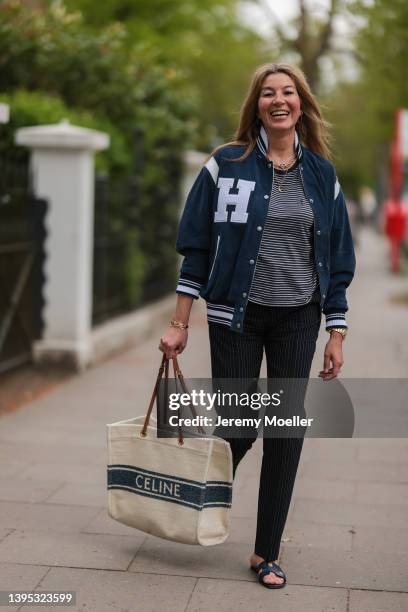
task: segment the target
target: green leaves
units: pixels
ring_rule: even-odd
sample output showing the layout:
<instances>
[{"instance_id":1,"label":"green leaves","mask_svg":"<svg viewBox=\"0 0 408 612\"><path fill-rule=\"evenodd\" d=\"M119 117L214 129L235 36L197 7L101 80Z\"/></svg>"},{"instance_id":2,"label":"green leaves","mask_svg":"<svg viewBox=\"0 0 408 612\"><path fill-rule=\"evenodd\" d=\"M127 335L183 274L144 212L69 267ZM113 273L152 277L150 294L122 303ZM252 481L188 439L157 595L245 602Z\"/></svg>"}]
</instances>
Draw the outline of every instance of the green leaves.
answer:
<instances>
[{"instance_id":1,"label":"green leaves","mask_svg":"<svg viewBox=\"0 0 408 612\"><path fill-rule=\"evenodd\" d=\"M131 44L126 27L119 23L108 23L100 30L90 30L79 12L69 12L61 2L52 2L48 8L32 8L21 0L6 3L1 7L2 17L0 24L0 93L21 89L29 91L40 91L60 99L71 109L80 112L86 111L94 117L111 124L131 143L130 137L133 127L149 124L149 111L157 117L162 117L161 128L164 134L174 128L178 137L187 137L190 127L187 116L192 112L189 89L185 82L169 71L168 66L156 64L150 49L143 49L143 45Z\"/></svg>"},{"instance_id":2,"label":"green leaves","mask_svg":"<svg viewBox=\"0 0 408 612\"><path fill-rule=\"evenodd\" d=\"M107 132L110 136L111 144L108 150L96 156L96 168L100 171L108 172L109 169L119 170L131 166L131 158L124 136L116 127L105 118L95 116L89 111L74 110L66 105L60 96L53 96L36 91L17 90L10 94L0 94L0 100L10 105L10 123L2 128L3 133L0 143L0 148L9 150L14 149L14 135L16 130L21 127L44 124L57 123L64 119L68 119L72 124Z\"/></svg>"},{"instance_id":3,"label":"green leaves","mask_svg":"<svg viewBox=\"0 0 408 612\"><path fill-rule=\"evenodd\" d=\"M377 187L380 199L384 197L387 187L383 180L389 166L389 151L394 129L394 115L397 107L408 108L408 82L406 78L406 59L408 55L408 3L404 0L377 0L369 3L365 1L358 0L349 3L349 8L354 20L358 18L358 27L353 41L355 56L358 60L358 78L353 81L339 83L330 94L327 104L330 110L329 119L334 125L337 168L350 192L357 198L359 186L366 184Z\"/></svg>"}]
</instances>

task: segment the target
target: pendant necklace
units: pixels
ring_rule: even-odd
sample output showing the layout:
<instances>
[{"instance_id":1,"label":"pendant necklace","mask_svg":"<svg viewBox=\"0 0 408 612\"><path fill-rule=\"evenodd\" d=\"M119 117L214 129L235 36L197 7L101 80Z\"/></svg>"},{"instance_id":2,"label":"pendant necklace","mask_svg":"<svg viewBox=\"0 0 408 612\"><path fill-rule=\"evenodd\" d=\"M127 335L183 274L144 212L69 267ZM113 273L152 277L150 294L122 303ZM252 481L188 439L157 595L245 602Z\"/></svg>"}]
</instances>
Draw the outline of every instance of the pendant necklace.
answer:
<instances>
[{"instance_id":1,"label":"pendant necklace","mask_svg":"<svg viewBox=\"0 0 408 612\"><path fill-rule=\"evenodd\" d=\"M285 171L285 173L282 180L279 182L275 180L277 184L277 188L279 192L283 192L283 186L289 169L293 164L295 160L295 156L293 152L292 155L288 158L287 159L275 164L274 161L274 169Z\"/></svg>"},{"instance_id":2,"label":"pendant necklace","mask_svg":"<svg viewBox=\"0 0 408 612\"><path fill-rule=\"evenodd\" d=\"M276 181L276 177L275 180L276 184L277 182L277 188L279 192L282 192L283 190L283 184L285 180L287 175L288 169L287 169L282 180L280 182Z\"/></svg>"}]
</instances>

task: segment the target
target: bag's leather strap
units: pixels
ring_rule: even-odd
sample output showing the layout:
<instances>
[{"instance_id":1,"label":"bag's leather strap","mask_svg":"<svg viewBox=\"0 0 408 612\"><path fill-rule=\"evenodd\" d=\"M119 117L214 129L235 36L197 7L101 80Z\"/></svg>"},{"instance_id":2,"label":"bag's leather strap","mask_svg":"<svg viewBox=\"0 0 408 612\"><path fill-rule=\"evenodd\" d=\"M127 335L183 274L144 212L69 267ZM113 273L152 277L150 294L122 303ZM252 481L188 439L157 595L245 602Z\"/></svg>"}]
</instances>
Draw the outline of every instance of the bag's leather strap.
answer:
<instances>
[{"instance_id":1,"label":"bag's leather strap","mask_svg":"<svg viewBox=\"0 0 408 612\"><path fill-rule=\"evenodd\" d=\"M166 358L165 354L163 354L162 361L159 370L155 385L153 391L152 396L150 400L143 427L140 433L141 436L146 437L147 428L150 420L151 413L153 408L154 402L157 396L157 393L161 378L162 378L165 366L168 374L168 361Z\"/></svg>"},{"instance_id":2,"label":"bag's leather strap","mask_svg":"<svg viewBox=\"0 0 408 612\"><path fill-rule=\"evenodd\" d=\"M164 377L164 398L168 398L168 385L169 365L169 361L167 358L165 362ZM166 402L163 407L163 410L162 415L164 418L164 422L166 422L168 417L168 413L167 409L168 407ZM159 394L157 391L156 398L156 410L158 417L160 413L159 406ZM160 381L159 384L160 386Z\"/></svg>"},{"instance_id":3,"label":"bag's leather strap","mask_svg":"<svg viewBox=\"0 0 408 612\"><path fill-rule=\"evenodd\" d=\"M179 378L181 386L184 392L191 396L191 393L186 384L182 373L178 364L177 357L173 357L173 363L175 372L175 376ZM194 418L198 415L193 404L190 402L189 406ZM206 433L202 426L198 425L198 431L203 434Z\"/></svg>"},{"instance_id":4,"label":"bag's leather strap","mask_svg":"<svg viewBox=\"0 0 408 612\"><path fill-rule=\"evenodd\" d=\"M144 422L143 427L140 433L142 437L146 436L149 423L155 400L156 399L158 409L158 389L164 372L164 387L165 397L168 398L168 385L169 361L164 353L163 355L158 374ZM177 378L184 392L190 395L190 393L188 389L178 363L177 357L172 357L176 388L177 390ZM178 428L179 436L178 441L181 446L184 442L181 426L179 424ZM197 413L192 403L190 402L189 406L194 418L197 417ZM205 434L205 430L199 425L198 429L200 433ZM180 408L179 410L179 416L180 414Z\"/></svg>"},{"instance_id":5,"label":"bag's leather strap","mask_svg":"<svg viewBox=\"0 0 408 612\"><path fill-rule=\"evenodd\" d=\"M178 441L179 445L183 445L184 444L182 428L180 424L180 415L181 417L180 411L180 407L179 405L178 412L178 417L179 421L178 422ZM177 367L173 358L173 368L175 383L175 387L177 393L178 390L177 382L178 380L178 376Z\"/></svg>"}]
</instances>

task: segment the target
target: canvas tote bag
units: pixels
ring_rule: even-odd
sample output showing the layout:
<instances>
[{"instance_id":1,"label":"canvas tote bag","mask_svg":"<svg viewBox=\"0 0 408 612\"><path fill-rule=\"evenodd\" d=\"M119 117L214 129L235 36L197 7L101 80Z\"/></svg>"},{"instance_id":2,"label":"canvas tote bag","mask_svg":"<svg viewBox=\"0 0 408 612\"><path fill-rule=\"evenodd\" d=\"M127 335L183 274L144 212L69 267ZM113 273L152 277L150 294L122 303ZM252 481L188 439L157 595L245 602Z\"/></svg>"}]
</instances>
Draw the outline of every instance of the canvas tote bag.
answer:
<instances>
[{"instance_id":1,"label":"canvas tote bag","mask_svg":"<svg viewBox=\"0 0 408 612\"><path fill-rule=\"evenodd\" d=\"M150 418L154 403L158 396L159 385L165 371L164 384L168 377L168 361L164 354L146 416L113 423L107 425L108 457L108 513L113 519L147 533L176 542L208 546L225 542L229 531L229 517L232 495L232 457L229 443L214 436L199 438L183 438L180 428L178 438L157 438L157 420ZM186 393L187 389L176 358L173 358L174 375Z\"/></svg>"}]
</instances>

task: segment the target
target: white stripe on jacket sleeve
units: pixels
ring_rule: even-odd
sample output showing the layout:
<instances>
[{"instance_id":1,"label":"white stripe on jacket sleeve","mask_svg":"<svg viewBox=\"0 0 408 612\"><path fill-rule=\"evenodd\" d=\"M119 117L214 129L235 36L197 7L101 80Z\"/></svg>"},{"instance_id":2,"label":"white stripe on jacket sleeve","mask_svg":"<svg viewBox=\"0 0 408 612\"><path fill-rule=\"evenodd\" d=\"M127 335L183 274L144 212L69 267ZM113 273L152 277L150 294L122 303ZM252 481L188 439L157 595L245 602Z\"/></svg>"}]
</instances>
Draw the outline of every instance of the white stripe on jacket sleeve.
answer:
<instances>
[{"instance_id":1,"label":"white stripe on jacket sleeve","mask_svg":"<svg viewBox=\"0 0 408 612\"><path fill-rule=\"evenodd\" d=\"M196 299L199 298L199 293L202 286L202 283L197 282L187 278L180 276L176 290L177 293L181 293L189 295Z\"/></svg>"},{"instance_id":2,"label":"white stripe on jacket sleeve","mask_svg":"<svg viewBox=\"0 0 408 612\"><path fill-rule=\"evenodd\" d=\"M205 166L209 172L215 184L217 183L219 168L218 164L214 157L211 157L205 165Z\"/></svg>"},{"instance_id":3,"label":"white stripe on jacket sleeve","mask_svg":"<svg viewBox=\"0 0 408 612\"><path fill-rule=\"evenodd\" d=\"M326 319L326 330L333 327L348 327L344 313L331 313L325 315Z\"/></svg>"},{"instance_id":4,"label":"white stripe on jacket sleeve","mask_svg":"<svg viewBox=\"0 0 408 612\"><path fill-rule=\"evenodd\" d=\"M336 175L336 179L334 191L334 199L336 200L340 192L340 184Z\"/></svg>"}]
</instances>

